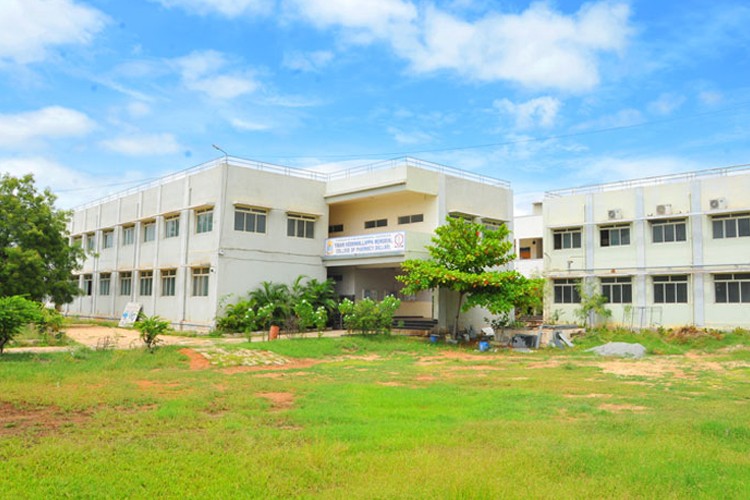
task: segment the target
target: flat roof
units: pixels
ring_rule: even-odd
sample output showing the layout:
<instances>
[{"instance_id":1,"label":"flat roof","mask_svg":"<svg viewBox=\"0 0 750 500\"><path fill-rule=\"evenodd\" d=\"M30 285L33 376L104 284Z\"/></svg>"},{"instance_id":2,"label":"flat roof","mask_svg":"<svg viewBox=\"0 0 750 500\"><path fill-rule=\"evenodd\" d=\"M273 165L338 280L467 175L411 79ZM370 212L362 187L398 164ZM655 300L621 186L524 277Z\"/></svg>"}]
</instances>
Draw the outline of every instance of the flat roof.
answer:
<instances>
[{"instance_id":1,"label":"flat roof","mask_svg":"<svg viewBox=\"0 0 750 500\"><path fill-rule=\"evenodd\" d=\"M71 210L77 211L89 208L174 181L225 164L289 176L324 182L346 178L401 166L409 166L453 176L484 184L510 189L510 182L477 174L456 168L406 156L343 169L329 173L322 173L312 169L283 166L231 156L223 156L133 187L77 206Z\"/></svg>"},{"instance_id":2,"label":"flat roof","mask_svg":"<svg viewBox=\"0 0 750 500\"><path fill-rule=\"evenodd\" d=\"M705 178L736 175L750 171L750 164L737 165L682 173L648 177L598 184L586 185L578 187L546 191L545 198L558 197L581 194L609 191L671 183L684 182Z\"/></svg>"}]
</instances>

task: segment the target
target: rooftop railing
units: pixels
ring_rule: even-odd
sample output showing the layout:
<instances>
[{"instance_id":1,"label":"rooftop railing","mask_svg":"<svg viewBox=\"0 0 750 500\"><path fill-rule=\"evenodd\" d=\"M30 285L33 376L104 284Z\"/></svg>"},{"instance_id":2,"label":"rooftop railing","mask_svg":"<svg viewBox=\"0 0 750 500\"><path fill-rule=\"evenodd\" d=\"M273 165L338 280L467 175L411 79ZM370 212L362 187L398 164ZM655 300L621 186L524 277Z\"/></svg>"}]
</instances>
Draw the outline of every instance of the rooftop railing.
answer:
<instances>
[{"instance_id":1,"label":"rooftop railing","mask_svg":"<svg viewBox=\"0 0 750 500\"><path fill-rule=\"evenodd\" d=\"M481 183L499 187L510 188L510 182L467 172L456 168L409 157L405 157L368 164L327 174L308 169L283 166L240 158L232 156L227 156L212 160L133 187L86 203L73 208L74 211L86 209L181 179L219 166L225 163L267 172L325 182L332 180L349 178L354 176L405 165L441 173Z\"/></svg>"},{"instance_id":2,"label":"rooftop railing","mask_svg":"<svg viewBox=\"0 0 750 500\"><path fill-rule=\"evenodd\" d=\"M642 187L681 182L687 182L693 180L714 177L736 175L750 171L750 164L742 164L733 166L710 169L676 174L672 174L620 181L608 183L587 185L578 187L547 191L544 197L558 197L574 195L609 191L625 189L637 187Z\"/></svg>"}]
</instances>

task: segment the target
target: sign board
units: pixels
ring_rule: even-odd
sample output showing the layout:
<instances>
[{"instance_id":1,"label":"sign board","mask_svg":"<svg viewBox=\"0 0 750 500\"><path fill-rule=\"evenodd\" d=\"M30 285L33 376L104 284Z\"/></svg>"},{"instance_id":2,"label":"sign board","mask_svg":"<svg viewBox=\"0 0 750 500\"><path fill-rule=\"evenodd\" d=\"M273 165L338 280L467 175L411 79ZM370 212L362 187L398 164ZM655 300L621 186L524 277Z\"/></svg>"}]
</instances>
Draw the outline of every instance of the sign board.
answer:
<instances>
[{"instance_id":1,"label":"sign board","mask_svg":"<svg viewBox=\"0 0 750 500\"><path fill-rule=\"evenodd\" d=\"M131 302L126 304L125 308L121 316L118 326L121 327L131 326L135 323L142 308L142 304L138 303Z\"/></svg>"},{"instance_id":2,"label":"sign board","mask_svg":"<svg viewBox=\"0 0 750 500\"><path fill-rule=\"evenodd\" d=\"M375 254L403 254L405 251L405 243L406 235L404 231L396 231L398 232L381 233L347 237L331 238L326 240L325 257L353 257L370 255Z\"/></svg>"}]
</instances>

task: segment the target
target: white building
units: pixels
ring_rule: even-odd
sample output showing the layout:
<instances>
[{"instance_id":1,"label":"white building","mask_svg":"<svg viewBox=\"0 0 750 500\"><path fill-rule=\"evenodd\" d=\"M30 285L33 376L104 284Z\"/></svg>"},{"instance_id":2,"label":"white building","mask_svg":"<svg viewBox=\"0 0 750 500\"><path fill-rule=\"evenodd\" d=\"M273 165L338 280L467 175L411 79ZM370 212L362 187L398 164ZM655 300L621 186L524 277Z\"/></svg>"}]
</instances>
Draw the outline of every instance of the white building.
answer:
<instances>
[{"instance_id":1,"label":"white building","mask_svg":"<svg viewBox=\"0 0 750 500\"><path fill-rule=\"evenodd\" d=\"M575 321L574 310L579 307L578 284L583 281L607 297L614 322L639 327L692 325L717 328L750 327L750 168L726 168L547 192L544 202L544 270L552 290L546 304L547 315L560 314L562 321Z\"/></svg>"},{"instance_id":2,"label":"white building","mask_svg":"<svg viewBox=\"0 0 750 500\"><path fill-rule=\"evenodd\" d=\"M533 202L532 207L532 214L516 216L513 223L514 245L516 256L513 268L526 277L541 277L544 272L544 246L543 237L544 233L543 210L543 202Z\"/></svg>"},{"instance_id":3,"label":"white building","mask_svg":"<svg viewBox=\"0 0 750 500\"><path fill-rule=\"evenodd\" d=\"M299 274L318 279L334 278L338 294L359 299L365 297L380 299L401 289L395 278L403 260L427 256L425 249L435 229L449 215L465 217L489 225L512 224L512 193L507 182L409 158L388 161L326 175L309 171L229 158L207 163L75 209L70 225L71 237L88 249L88 257L77 277L84 294L66 307L67 314L117 319L128 302L142 303L145 314L158 314L182 328L211 328L225 298L243 295L264 281L291 283ZM434 318L446 328L454 315L448 293L425 293L403 298L398 315ZM487 312L477 310L463 316L465 323L479 326Z\"/></svg>"}]
</instances>

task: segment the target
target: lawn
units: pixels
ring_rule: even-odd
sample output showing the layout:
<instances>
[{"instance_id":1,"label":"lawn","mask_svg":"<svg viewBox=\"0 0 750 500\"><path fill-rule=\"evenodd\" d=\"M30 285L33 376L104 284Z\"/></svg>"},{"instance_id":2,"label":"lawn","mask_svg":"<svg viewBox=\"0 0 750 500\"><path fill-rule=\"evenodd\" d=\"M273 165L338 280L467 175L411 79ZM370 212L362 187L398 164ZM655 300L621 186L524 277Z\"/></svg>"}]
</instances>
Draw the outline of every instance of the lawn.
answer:
<instances>
[{"instance_id":1,"label":"lawn","mask_svg":"<svg viewBox=\"0 0 750 500\"><path fill-rule=\"evenodd\" d=\"M43 355L8 353L0 357L0 489L4 497L219 498L252 497L396 498L601 497L632 498L747 498L750 487L750 350L746 345L690 350L638 360L606 360L581 352L541 351L524 355L507 351L483 353L408 338L379 336L370 338L304 339L203 349L215 364L177 347L160 347L156 352L79 350Z\"/></svg>"}]
</instances>

